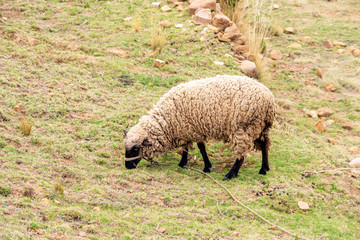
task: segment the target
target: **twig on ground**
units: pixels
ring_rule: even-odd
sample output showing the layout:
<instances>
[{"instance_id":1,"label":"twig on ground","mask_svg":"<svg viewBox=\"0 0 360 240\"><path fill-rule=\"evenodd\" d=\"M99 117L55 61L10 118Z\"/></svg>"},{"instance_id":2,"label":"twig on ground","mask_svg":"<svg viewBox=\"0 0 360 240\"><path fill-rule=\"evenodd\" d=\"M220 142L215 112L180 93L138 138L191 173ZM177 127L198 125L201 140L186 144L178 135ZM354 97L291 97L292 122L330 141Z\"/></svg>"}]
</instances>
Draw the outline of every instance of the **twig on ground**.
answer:
<instances>
[{"instance_id":1,"label":"twig on ground","mask_svg":"<svg viewBox=\"0 0 360 240\"><path fill-rule=\"evenodd\" d=\"M78 27L82 27L84 25L89 21L85 20L83 23L78 26Z\"/></svg>"},{"instance_id":2,"label":"twig on ground","mask_svg":"<svg viewBox=\"0 0 360 240\"><path fill-rule=\"evenodd\" d=\"M218 182L218 181L208 174L194 168L185 166L186 169L192 170L205 175L215 182L215 183L221 187L230 195L233 200L244 208L251 212L251 213L255 215L262 220L267 223L271 225L276 228L277 228L285 233L290 235L298 239L302 239L307 240L307 238L300 236L298 236L273 223L266 219L256 212L250 208L245 205L241 202L235 197L233 195L226 187Z\"/></svg>"},{"instance_id":3,"label":"twig on ground","mask_svg":"<svg viewBox=\"0 0 360 240\"><path fill-rule=\"evenodd\" d=\"M339 168L335 169L331 169L319 171L313 171L307 170L302 172L301 174L306 177L308 177L313 174L323 173L328 172L338 171L347 170L360 170L360 168Z\"/></svg>"}]
</instances>

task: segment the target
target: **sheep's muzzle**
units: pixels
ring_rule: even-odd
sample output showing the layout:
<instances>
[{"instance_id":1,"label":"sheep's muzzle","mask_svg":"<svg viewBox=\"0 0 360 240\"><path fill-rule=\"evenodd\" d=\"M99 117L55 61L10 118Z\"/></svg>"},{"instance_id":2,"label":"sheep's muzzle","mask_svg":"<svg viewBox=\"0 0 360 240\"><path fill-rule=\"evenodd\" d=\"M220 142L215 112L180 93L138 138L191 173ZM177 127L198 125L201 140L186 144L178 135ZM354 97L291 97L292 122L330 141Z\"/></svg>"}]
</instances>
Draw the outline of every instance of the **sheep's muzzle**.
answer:
<instances>
[{"instance_id":1,"label":"sheep's muzzle","mask_svg":"<svg viewBox=\"0 0 360 240\"><path fill-rule=\"evenodd\" d=\"M142 158L141 156L137 156L137 157L126 158L125 156L125 167L128 169L132 169L136 168L138 163L139 163Z\"/></svg>"}]
</instances>

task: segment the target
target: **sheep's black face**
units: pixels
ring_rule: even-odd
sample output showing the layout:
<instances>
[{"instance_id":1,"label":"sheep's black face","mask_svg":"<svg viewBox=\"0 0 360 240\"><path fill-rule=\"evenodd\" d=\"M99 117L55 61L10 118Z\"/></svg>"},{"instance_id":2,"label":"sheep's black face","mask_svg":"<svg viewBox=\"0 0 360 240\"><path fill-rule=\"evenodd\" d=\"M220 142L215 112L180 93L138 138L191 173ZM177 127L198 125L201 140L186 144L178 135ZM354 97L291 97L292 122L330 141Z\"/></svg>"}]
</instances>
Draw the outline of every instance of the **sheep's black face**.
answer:
<instances>
[{"instance_id":1,"label":"sheep's black face","mask_svg":"<svg viewBox=\"0 0 360 240\"><path fill-rule=\"evenodd\" d=\"M125 155L125 159L128 158L133 160L125 160L125 165L127 169L133 169L137 167L137 165L140 161L142 157L141 158L140 152L141 148L139 146L135 145L130 150L126 149Z\"/></svg>"}]
</instances>

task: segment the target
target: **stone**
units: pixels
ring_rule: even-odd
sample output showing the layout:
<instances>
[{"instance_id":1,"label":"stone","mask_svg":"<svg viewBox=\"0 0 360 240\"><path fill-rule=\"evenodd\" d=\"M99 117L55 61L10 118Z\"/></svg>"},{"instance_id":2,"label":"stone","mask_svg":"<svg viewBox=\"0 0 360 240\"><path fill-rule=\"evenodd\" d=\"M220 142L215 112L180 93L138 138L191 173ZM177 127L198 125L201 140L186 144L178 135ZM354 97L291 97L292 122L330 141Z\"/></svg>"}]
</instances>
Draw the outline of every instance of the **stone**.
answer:
<instances>
[{"instance_id":1,"label":"stone","mask_svg":"<svg viewBox=\"0 0 360 240\"><path fill-rule=\"evenodd\" d=\"M161 227L155 230L160 233L164 233L166 230L166 228L165 227Z\"/></svg>"},{"instance_id":2,"label":"stone","mask_svg":"<svg viewBox=\"0 0 360 240\"><path fill-rule=\"evenodd\" d=\"M330 138L329 138L326 140L330 143L334 145L338 144L338 141L334 139Z\"/></svg>"},{"instance_id":3,"label":"stone","mask_svg":"<svg viewBox=\"0 0 360 240\"><path fill-rule=\"evenodd\" d=\"M295 59L295 54L291 53L289 53L288 56L290 59Z\"/></svg>"},{"instance_id":4,"label":"stone","mask_svg":"<svg viewBox=\"0 0 360 240\"><path fill-rule=\"evenodd\" d=\"M214 32L215 33L217 33L221 30L220 29L212 25L207 25L208 29Z\"/></svg>"},{"instance_id":5,"label":"stone","mask_svg":"<svg viewBox=\"0 0 360 240\"><path fill-rule=\"evenodd\" d=\"M152 5L152 7L157 8L159 8L161 4L160 2L153 2Z\"/></svg>"},{"instance_id":6,"label":"stone","mask_svg":"<svg viewBox=\"0 0 360 240\"><path fill-rule=\"evenodd\" d=\"M320 120L316 123L315 123L314 127L319 131L322 132L326 131L326 127L324 125L322 120Z\"/></svg>"},{"instance_id":7,"label":"stone","mask_svg":"<svg viewBox=\"0 0 360 240\"><path fill-rule=\"evenodd\" d=\"M123 21L130 21L134 18L132 17L128 17L123 19L125 20Z\"/></svg>"},{"instance_id":8,"label":"stone","mask_svg":"<svg viewBox=\"0 0 360 240\"><path fill-rule=\"evenodd\" d=\"M344 129L348 130L352 130L354 126L352 122L347 122L343 124L342 127Z\"/></svg>"},{"instance_id":9,"label":"stone","mask_svg":"<svg viewBox=\"0 0 360 240\"><path fill-rule=\"evenodd\" d=\"M297 29L293 27L287 27L286 29L285 27L284 33L287 34L295 34L297 31Z\"/></svg>"},{"instance_id":10,"label":"stone","mask_svg":"<svg viewBox=\"0 0 360 240\"><path fill-rule=\"evenodd\" d=\"M345 43L336 41L332 43L334 44L332 45L337 46L345 47L348 45Z\"/></svg>"},{"instance_id":11,"label":"stone","mask_svg":"<svg viewBox=\"0 0 360 240\"><path fill-rule=\"evenodd\" d=\"M348 122L348 119L344 118L337 117L333 117L334 120L339 122L344 123Z\"/></svg>"},{"instance_id":12,"label":"stone","mask_svg":"<svg viewBox=\"0 0 360 240\"><path fill-rule=\"evenodd\" d=\"M211 23L212 19L212 17L210 9L201 9L197 10L193 18L193 22L196 24L206 25Z\"/></svg>"},{"instance_id":13,"label":"stone","mask_svg":"<svg viewBox=\"0 0 360 240\"><path fill-rule=\"evenodd\" d=\"M333 120L327 120L326 122L325 120L325 125L328 126L329 126L333 125L335 121Z\"/></svg>"},{"instance_id":14,"label":"stone","mask_svg":"<svg viewBox=\"0 0 360 240\"><path fill-rule=\"evenodd\" d=\"M240 237L240 233L238 232L233 232L231 235L232 238L239 237Z\"/></svg>"},{"instance_id":15,"label":"stone","mask_svg":"<svg viewBox=\"0 0 360 240\"><path fill-rule=\"evenodd\" d=\"M313 17L318 18L320 15L321 14L317 11L316 11L312 13Z\"/></svg>"},{"instance_id":16,"label":"stone","mask_svg":"<svg viewBox=\"0 0 360 240\"><path fill-rule=\"evenodd\" d=\"M352 160L349 164L350 167L355 168L360 168L360 158L356 158Z\"/></svg>"},{"instance_id":17,"label":"stone","mask_svg":"<svg viewBox=\"0 0 360 240\"><path fill-rule=\"evenodd\" d=\"M245 44L247 40L246 36L242 36L240 37L235 39L232 41L236 44L241 45Z\"/></svg>"},{"instance_id":18,"label":"stone","mask_svg":"<svg viewBox=\"0 0 360 240\"><path fill-rule=\"evenodd\" d=\"M100 207L97 206L93 208L93 211L100 211Z\"/></svg>"},{"instance_id":19,"label":"stone","mask_svg":"<svg viewBox=\"0 0 360 240\"><path fill-rule=\"evenodd\" d=\"M246 61L242 61L240 65L240 69L242 73L243 73L247 76L251 77L255 77L257 74L256 70L256 66L255 63L248 60L244 60Z\"/></svg>"},{"instance_id":20,"label":"stone","mask_svg":"<svg viewBox=\"0 0 360 240\"><path fill-rule=\"evenodd\" d=\"M163 27L170 27L171 25L171 23L167 20L165 20L161 22L160 21L160 25Z\"/></svg>"},{"instance_id":21,"label":"stone","mask_svg":"<svg viewBox=\"0 0 360 240\"><path fill-rule=\"evenodd\" d=\"M318 118L318 115L316 111L307 111L306 114L308 117L314 118Z\"/></svg>"},{"instance_id":22,"label":"stone","mask_svg":"<svg viewBox=\"0 0 360 240\"><path fill-rule=\"evenodd\" d=\"M360 56L360 50L358 49L356 49L352 51L353 56L357 57Z\"/></svg>"},{"instance_id":23,"label":"stone","mask_svg":"<svg viewBox=\"0 0 360 240\"><path fill-rule=\"evenodd\" d=\"M274 11L275 10L279 9L279 5L278 4L274 4L273 7Z\"/></svg>"},{"instance_id":24,"label":"stone","mask_svg":"<svg viewBox=\"0 0 360 240\"><path fill-rule=\"evenodd\" d=\"M188 12L193 15L194 15L197 9L201 8L213 10L216 8L216 0L196 0L192 2L191 2L190 6L189 4Z\"/></svg>"},{"instance_id":25,"label":"stone","mask_svg":"<svg viewBox=\"0 0 360 240\"><path fill-rule=\"evenodd\" d=\"M320 78L324 78L324 74L323 70L319 69L317 69L317 71L316 75Z\"/></svg>"},{"instance_id":26,"label":"stone","mask_svg":"<svg viewBox=\"0 0 360 240\"><path fill-rule=\"evenodd\" d=\"M112 48L110 48L106 50L106 53L110 54L109 55L121 57L123 58L127 56L127 52L124 50L120 48L116 47Z\"/></svg>"},{"instance_id":27,"label":"stone","mask_svg":"<svg viewBox=\"0 0 360 240\"><path fill-rule=\"evenodd\" d=\"M292 48L299 49L303 47L299 44L297 43L293 43L291 44L287 47Z\"/></svg>"},{"instance_id":28,"label":"stone","mask_svg":"<svg viewBox=\"0 0 360 240\"><path fill-rule=\"evenodd\" d=\"M349 152L353 154L355 154L359 153L359 148L355 146L354 146L350 148L349 147Z\"/></svg>"},{"instance_id":29,"label":"stone","mask_svg":"<svg viewBox=\"0 0 360 240\"><path fill-rule=\"evenodd\" d=\"M316 86L318 86L318 83L314 81L309 80L305 80L305 82L303 82L307 85Z\"/></svg>"},{"instance_id":30,"label":"stone","mask_svg":"<svg viewBox=\"0 0 360 240\"><path fill-rule=\"evenodd\" d=\"M345 53L350 53L348 52L352 53L356 48L355 48L351 46L350 46L346 48L344 52Z\"/></svg>"},{"instance_id":31,"label":"stone","mask_svg":"<svg viewBox=\"0 0 360 240\"><path fill-rule=\"evenodd\" d=\"M298 205L300 209L304 210L308 210L309 209L309 205L305 202L302 201L298 201Z\"/></svg>"},{"instance_id":32,"label":"stone","mask_svg":"<svg viewBox=\"0 0 360 240\"><path fill-rule=\"evenodd\" d=\"M182 28L183 26L183 24L176 24L175 27L178 28Z\"/></svg>"},{"instance_id":33,"label":"stone","mask_svg":"<svg viewBox=\"0 0 360 240\"><path fill-rule=\"evenodd\" d=\"M282 59L282 55L280 51L281 50L277 50L273 49L275 50L271 50L269 54L269 57L274 60L278 60Z\"/></svg>"},{"instance_id":34,"label":"stone","mask_svg":"<svg viewBox=\"0 0 360 240\"><path fill-rule=\"evenodd\" d=\"M234 51L236 52L234 53L242 54L240 53L245 53L249 52L249 45L236 45Z\"/></svg>"},{"instance_id":35,"label":"stone","mask_svg":"<svg viewBox=\"0 0 360 240\"><path fill-rule=\"evenodd\" d=\"M238 38L242 36L239 29L237 28L235 24L234 24L231 26L226 28L222 37L225 38L231 39L232 40Z\"/></svg>"},{"instance_id":36,"label":"stone","mask_svg":"<svg viewBox=\"0 0 360 240\"><path fill-rule=\"evenodd\" d=\"M24 108L23 108L22 104L18 104L14 106L13 110L17 112L24 112Z\"/></svg>"},{"instance_id":37,"label":"stone","mask_svg":"<svg viewBox=\"0 0 360 240\"><path fill-rule=\"evenodd\" d=\"M218 65L223 66L224 64L224 62L218 61L217 61L212 62L216 65Z\"/></svg>"},{"instance_id":38,"label":"stone","mask_svg":"<svg viewBox=\"0 0 360 240\"><path fill-rule=\"evenodd\" d=\"M161 6L161 11L164 12L172 12L172 10L169 6L165 5L162 7Z\"/></svg>"},{"instance_id":39,"label":"stone","mask_svg":"<svg viewBox=\"0 0 360 240\"><path fill-rule=\"evenodd\" d=\"M333 114L333 110L330 108L320 108L316 111L319 117L328 117L332 115Z\"/></svg>"},{"instance_id":40,"label":"stone","mask_svg":"<svg viewBox=\"0 0 360 240\"><path fill-rule=\"evenodd\" d=\"M334 46L333 42L330 40L326 40L322 42L322 45L327 48L333 48Z\"/></svg>"},{"instance_id":41,"label":"stone","mask_svg":"<svg viewBox=\"0 0 360 240\"><path fill-rule=\"evenodd\" d=\"M232 24L231 20L228 17L221 13L216 13L212 20L212 25L213 25L221 30L225 29L226 28L231 26Z\"/></svg>"},{"instance_id":42,"label":"stone","mask_svg":"<svg viewBox=\"0 0 360 240\"><path fill-rule=\"evenodd\" d=\"M311 42L312 40L312 38L308 36L304 36L304 37L299 38L299 41L304 42Z\"/></svg>"},{"instance_id":43,"label":"stone","mask_svg":"<svg viewBox=\"0 0 360 240\"><path fill-rule=\"evenodd\" d=\"M217 37L219 41L224 42L231 42L231 39L225 38L224 39L223 34L219 34Z\"/></svg>"},{"instance_id":44,"label":"stone","mask_svg":"<svg viewBox=\"0 0 360 240\"><path fill-rule=\"evenodd\" d=\"M154 64L155 67L161 68L165 66L166 64L166 62L162 60L158 59L155 59Z\"/></svg>"},{"instance_id":45,"label":"stone","mask_svg":"<svg viewBox=\"0 0 360 240\"><path fill-rule=\"evenodd\" d=\"M342 54L346 51L343 49L339 49L335 52L338 54Z\"/></svg>"},{"instance_id":46,"label":"stone","mask_svg":"<svg viewBox=\"0 0 360 240\"><path fill-rule=\"evenodd\" d=\"M325 86L323 87L325 91L332 92L336 91L337 89L337 87L333 84L329 82L327 82L323 85Z\"/></svg>"},{"instance_id":47,"label":"stone","mask_svg":"<svg viewBox=\"0 0 360 240\"><path fill-rule=\"evenodd\" d=\"M50 200L46 198L43 198L41 201L42 203L47 205L48 204L50 203Z\"/></svg>"}]
</instances>

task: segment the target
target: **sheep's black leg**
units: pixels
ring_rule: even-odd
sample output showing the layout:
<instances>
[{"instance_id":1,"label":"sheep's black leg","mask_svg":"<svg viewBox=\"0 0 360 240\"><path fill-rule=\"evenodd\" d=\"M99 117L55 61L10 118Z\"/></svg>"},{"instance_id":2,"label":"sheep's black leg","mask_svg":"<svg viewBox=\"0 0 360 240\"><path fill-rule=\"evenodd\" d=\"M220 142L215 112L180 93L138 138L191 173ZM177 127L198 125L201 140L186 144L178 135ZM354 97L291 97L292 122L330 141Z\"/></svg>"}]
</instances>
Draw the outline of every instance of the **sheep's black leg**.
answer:
<instances>
[{"instance_id":1,"label":"sheep's black leg","mask_svg":"<svg viewBox=\"0 0 360 240\"><path fill-rule=\"evenodd\" d=\"M233 177L237 177L238 175L239 170L242 165L244 161L244 157L243 157L239 160L240 159L236 159L236 160L230 171L227 173L223 179L224 180L228 180L232 178Z\"/></svg>"},{"instance_id":2,"label":"sheep's black leg","mask_svg":"<svg viewBox=\"0 0 360 240\"><path fill-rule=\"evenodd\" d=\"M267 138L266 137L264 141L260 141L260 146L262 153L262 164L261 168L259 172L259 174L266 175L266 172L270 170L268 160L268 154L269 146Z\"/></svg>"},{"instance_id":3,"label":"sheep's black leg","mask_svg":"<svg viewBox=\"0 0 360 240\"><path fill-rule=\"evenodd\" d=\"M205 144L201 142L200 142L198 143L197 144L197 145L202 155L205 167L204 165L203 173L204 172L209 173L212 166L212 165L209 159L205 148Z\"/></svg>"},{"instance_id":4,"label":"sheep's black leg","mask_svg":"<svg viewBox=\"0 0 360 240\"><path fill-rule=\"evenodd\" d=\"M186 165L187 165L188 159L188 148L184 148L186 149L183 149L182 157L180 162L179 162L178 166L183 167Z\"/></svg>"}]
</instances>

